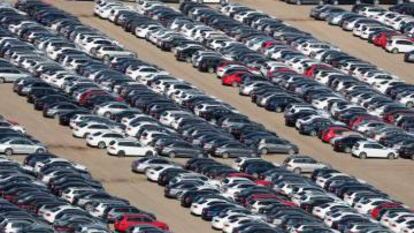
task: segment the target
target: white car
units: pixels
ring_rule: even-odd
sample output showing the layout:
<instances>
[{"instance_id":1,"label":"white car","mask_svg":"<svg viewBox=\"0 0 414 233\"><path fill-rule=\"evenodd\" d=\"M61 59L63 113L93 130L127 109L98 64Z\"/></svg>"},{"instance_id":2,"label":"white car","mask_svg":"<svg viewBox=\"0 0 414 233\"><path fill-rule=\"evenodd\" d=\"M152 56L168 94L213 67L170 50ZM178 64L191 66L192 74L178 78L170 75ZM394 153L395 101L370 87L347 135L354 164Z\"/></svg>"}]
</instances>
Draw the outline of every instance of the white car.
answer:
<instances>
[{"instance_id":1,"label":"white car","mask_svg":"<svg viewBox=\"0 0 414 233\"><path fill-rule=\"evenodd\" d=\"M204 208L208 208L210 206L214 204L223 203L228 203L226 200L214 198L209 199L203 200L199 202L193 202L190 208L191 214L196 215L194 216L199 216L201 215Z\"/></svg>"},{"instance_id":2,"label":"white car","mask_svg":"<svg viewBox=\"0 0 414 233\"><path fill-rule=\"evenodd\" d=\"M319 162L316 160L308 156L298 155L294 155L285 159L283 163L287 170L292 171L296 173L310 173L317 169L327 167L327 165Z\"/></svg>"},{"instance_id":3,"label":"white car","mask_svg":"<svg viewBox=\"0 0 414 233\"><path fill-rule=\"evenodd\" d=\"M69 205L64 205L60 206L44 210L43 209L42 218L44 219L48 222L52 224L55 220L56 216L60 213L66 210L83 210L78 207L76 207Z\"/></svg>"},{"instance_id":4,"label":"white car","mask_svg":"<svg viewBox=\"0 0 414 233\"><path fill-rule=\"evenodd\" d=\"M119 102L111 102L109 103L104 103L106 104L96 106L94 110L95 113L100 116L110 117L112 115L123 111L130 108L127 104Z\"/></svg>"},{"instance_id":5,"label":"white car","mask_svg":"<svg viewBox=\"0 0 414 233\"><path fill-rule=\"evenodd\" d=\"M42 153L47 151L47 149L44 145L37 143L25 138L19 138L5 138L1 140L0 141L0 153L2 153L8 156L11 156L15 154L23 154L38 153Z\"/></svg>"},{"instance_id":6,"label":"white car","mask_svg":"<svg viewBox=\"0 0 414 233\"><path fill-rule=\"evenodd\" d=\"M412 39L404 38L392 38L391 40L387 41L387 43L385 47L386 51L393 53L405 53L409 52L414 51L414 42Z\"/></svg>"},{"instance_id":7,"label":"white car","mask_svg":"<svg viewBox=\"0 0 414 233\"><path fill-rule=\"evenodd\" d=\"M352 154L360 158L360 159L373 158L383 158L394 159L398 158L398 152L392 148L388 148L378 143L369 141L360 141L362 142L358 142L353 146L352 150Z\"/></svg>"},{"instance_id":8,"label":"white car","mask_svg":"<svg viewBox=\"0 0 414 233\"><path fill-rule=\"evenodd\" d=\"M0 68L0 83L13 82L20 78L23 78L30 77L30 74L25 73L20 70L16 68L10 67L4 67Z\"/></svg>"},{"instance_id":9,"label":"white car","mask_svg":"<svg viewBox=\"0 0 414 233\"><path fill-rule=\"evenodd\" d=\"M110 155L115 155L120 157L127 156L139 157L148 156L152 156L156 155L156 152L152 147L148 146L143 146L142 144L135 140L115 140L111 142L110 142L108 147L107 145L107 153Z\"/></svg>"},{"instance_id":10,"label":"white car","mask_svg":"<svg viewBox=\"0 0 414 233\"><path fill-rule=\"evenodd\" d=\"M75 126L72 130L72 136L80 138L84 138L88 136L97 132L112 132L123 133L123 129L110 125L109 125L102 123L98 123L92 122L90 123L81 124L77 126Z\"/></svg>"},{"instance_id":11,"label":"white car","mask_svg":"<svg viewBox=\"0 0 414 233\"><path fill-rule=\"evenodd\" d=\"M114 132L95 132L97 133L89 134L86 138L86 143L88 146L97 147L100 149L105 149L109 144L111 142L115 140L123 139L125 135Z\"/></svg>"},{"instance_id":12,"label":"white car","mask_svg":"<svg viewBox=\"0 0 414 233\"><path fill-rule=\"evenodd\" d=\"M157 182L161 173L167 169L172 168L174 167L179 168L179 166L170 164L166 164L164 165L160 165L148 168L145 172L145 174L148 180L150 181Z\"/></svg>"}]
</instances>

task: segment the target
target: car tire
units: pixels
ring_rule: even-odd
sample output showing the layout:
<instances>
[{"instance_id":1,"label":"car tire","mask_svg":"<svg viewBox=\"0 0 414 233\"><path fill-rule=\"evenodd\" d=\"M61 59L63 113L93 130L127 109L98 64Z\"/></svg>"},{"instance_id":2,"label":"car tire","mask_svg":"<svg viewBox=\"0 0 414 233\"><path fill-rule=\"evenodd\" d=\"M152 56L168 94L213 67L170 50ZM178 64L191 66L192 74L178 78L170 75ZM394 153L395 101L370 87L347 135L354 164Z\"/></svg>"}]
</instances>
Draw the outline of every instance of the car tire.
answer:
<instances>
[{"instance_id":1,"label":"car tire","mask_svg":"<svg viewBox=\"0 0 414 233\"><path fill-rule=\"evenodd\" d=\"M145 156L152 156L155 154L151 151L147 151L145 154Z\"/></svg>"},{"instance_id":2,"label":"car tire","mask_svg":"<svg viewBox=\"0 0 414 233\"><path fill-rule=\"evenodd\" d=\"M175 152L171 152L167 155L170 156L168 157L172 159L176 157L176 153Z\"/></svg>"},{"instance_id":3,"label":"car tire","mask_svg":"<svg viewBox=\"0 0 414 233\"><path fill-rule=\"evenodd\" d=\"M40 148L36 150L35 153L40 153L38 154L43 153L46 151L44 149Z\"/></svg>"},{"instance_id":4,"label":"car tire","mask_svg":"<svg viewBox=\"0 0 414 233\"><path fill-rule=\"evenodd\" d=\"M84 136L84 138L86 138L91 134L89 133L85 133Z\"/></svg>"},{"instance_id":5,"label":"car tire","mask_svg":"<svg viewBox=\"0 0 414 233\"><path fill-rule=\"evenodd\" d=\"M367 158L367 154L364 152L362 152L359 154L359 158L362 159L366 159Z\"/></svg>"},{"instance_id":6,"label":"car tire","mask_svg":"<svg viewBox=\"0 0 414 233\"><path fill-rule=\"evenodd\" d=\"M0 77L0 84L5 83L5 79L2 77Z\"/></svg>"},{"instance_id":7,"label":"car tire","mask_svg":"<svg viewBox=\"0 0 414 233\"><path fill-rule=\"evenodd\" d=\"M105 112L104 115L104 117L109 118L110 118L112 114L109 112Z\"/></svg>"},{"instance_id":8,"label":"car tire","mask_svg":"<svg viewBox=\"0 0 414 233\"><path fill-rule=\"evenodd\" d=\"M233 82L232 85L232 87L238 87L238 83L237 82Z\"/></svg>"},{"instance_id":9,"label":"car tire","mask_svg":"<svg viewBox=\"0 0 414 233\"><path fill-rule=\"evenodd\" d=\"M7 156L12 156L13 154L13 150L11 148L7 148L6 150L5 148L4 154Z\"/></svg>"},{"instance_id":10,"label":"car tire","mask_svg":"<svg viewBox=\"0 0 414 233\"><path fill-rule=\"evenodd\" d=\"M117 154L118 157L125 157L125 152L123 151L119 151Z\"/></svg>"},{"instance_id":11,"label":"car tire","mask_svg":"<svg viewBox=\"0 0 414 233\"><path fill-rule=\"evenodd\" d=\"M387 156L388 159L391 160L396 159L396 157L394 153L389 153Z\"/></svg>"},{"instance_id":12,"label":"car tire","mask_svg":"<svg viewBox=\"0 0 414 233\"><path fill-rule=\"evenodd\" d=\"M310 136L316 136L317 134L318 133L314 130L313 129L310 133Z\"/></svg>"},{"instance_id":13,"label":"car tire","mask_svg":"<svg viewBox=\"0 0 414 233\"><path fill-rule=\"evenodd\" d=\"M399 53L399 50L397 48L393 48L391 51L391 53L395 54Z\"/></svg>"},{"instance_id":14,"label":"car tire","mask_svg":"<svg viewBox=\"0 0 414 233\"><path fill-rule=\"evenodd\" d=\"M302 5L302 4L301 0L296 0L296 5Z\"/></svg>"},{"instance_id":15,"label":"car tire","mask_svg":"<svg viewBox=\"0 0 414 233\"><path fill-rule=\"evenodd\" d=\"M215 73L215 71L214 67L209 67L208 70L209 73Z\"/></svg>"},{"instance_id":16,"label":"car tire","mask_svg":"<svg viewBox=\"0 0 414 233\"><path fill-rule=\"evenodd\" d=\"M282 108L280 107L276 107L275 111L278 113L281 113L282 112Z\"/></svg>"},{"instance_id":17,"label":"car tire","mask_svg":"<svg viewBox=\"0 0 414 233\"><path fill-rule=\"evenodd\" d=\"M191 63L192 60L191 57L186 57L186 59L185 59L187 63Z\"/></svg>"},{"instance_id":18,"label":"car tire","mask_svg":"<svg viewBox=\"0 0 414 233\"><path fill-rule=\"evenodd\" d=\"M351 148L347 147L343 150L347 153L350 153L351 152Z\"/></svg>"},{"instance_id":19,"label":"car tire","mask_svg":"<svg viewBox=\"0 0 414 233\"><path fill-rule=\"evenodd\" d=\"M338 0L334 0L333 3L333 5L339 5L339 1Z\"/></svg>"},{"instance_id":20,"label":"car tire","mask_svg":"<svg viewBox=\"0 0 414 233\"><path fill-rule=\"evenodd\" d=\"M260 155L265 155L269 152L267 148L264 148L260 149Z\"/></svg>"},{"instance_id":21,"label":"car tire","mask_svg":"<svg viewBox=\"0 0 414 233\"><path fill-rule=\"evenodd\" d=\"M228 159L229 157L229 153L226 152L222 154L222 158L224 159Z\"/></svg>"},{"instance_id":22,"label":"car tire","mask_svg":"<svg viewBox=\"0 0 414 233\"><path fill-rule=\"evenodd\" d=\"M414 155L411 155L410 158L412 160L414 160Z\"/></svg>"},{"instance_id":23,"label":"car tire","mask_svg":"<svg viewBox=\"0 0 414 233\"><path fill-rule=\"evenodd\" d=\"M298 168L293 169L293 172L296 174L301 174L301 168L296 167Z\"/></svg>"},{"instance_id":24,"label":"car tire","mask_svg":"<svg viewBox=\"0 0 414 233\"><path fill-rule=\"evenodd\" d=\"M410 101L411 102L407 102L406 107L408 108L412 108L414 105L414 103Z\"/></svg>"},{"instance_id":25,"label":"car tire","mask_svg":"<svg viewBox=\"0 0 414 233\"><path fill-rule=\"evenodd\" d=\"M98 148L101 149L105 149L106 147L105 143L103 142L99 142L98 144Z\"/></svg>"}]
</instances>

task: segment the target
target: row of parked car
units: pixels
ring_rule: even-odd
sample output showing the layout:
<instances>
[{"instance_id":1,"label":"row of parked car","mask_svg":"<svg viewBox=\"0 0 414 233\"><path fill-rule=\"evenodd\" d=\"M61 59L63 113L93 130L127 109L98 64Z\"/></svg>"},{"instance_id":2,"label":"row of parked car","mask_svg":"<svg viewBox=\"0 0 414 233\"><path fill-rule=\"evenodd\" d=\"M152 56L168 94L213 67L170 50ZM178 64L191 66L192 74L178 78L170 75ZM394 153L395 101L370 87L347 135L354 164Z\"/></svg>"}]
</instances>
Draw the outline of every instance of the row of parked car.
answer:
<instances>
[{"instance_id":1,"label":"row of parked car","mask_svg":"<svg viewBox=\"0 0 414 233\"><path fill-rule=\"evenodd\" d=\"M414 4L411 2L404 2L406 3L397 4L390 7L389 10L402 14L414 16Z\"/></svg>"},{"instance_id":2,"label":"row of parked car","mask_svg":"<svg viewBox=\"0 0 414 233\"><path fill-rule=\"evenodd\" d=\"M18 154L38 153L47 152L47 147L43 144L31 136L27 134L25 128L20 125L16 122L8 119L1 115L0 116L0 153L5 155L10 156ZM9 64L2 61L4 64Z\"/></svg>"},{"instance_id":3,"label":"row of parked car","mask_svg":"<svg viewBox=\"0 0 414 233\"><path fill-rule=\"evenodd\" d=\"M282 165L274 164L258 158L237 158L232 167L220 163L210 158L192 158L184 166L180 166L166 159L150 157L138 159L132 163L132 171L139 173L144 173L148 180L165 187L164 194L167 198L178 199L182 207L189 208L192 215L200 217L204 220L211 221L212 228L226 233L237 232L270 232L368 232L375 233L396 232L412 232L409 222L413 212L402 204L394 200L374 187L360 180L322 164L318 163L308 156L295 155L286 159ZM311 173L311 179L295 173L297 168ZM392 226L397 223L398 227Z\"/></svg>"},{"instance_id":4,"label":"row of parked car","mask_svg":"<svg viewBox=\"0 0 414 233\"><path fill-rule=\"evenodd\" d=\"M324 113L316 114L322 122L314 124L320 120L315 120L315 112L306 116L297 115L301 119L293 124L300 130L302 124L305 123L302 132L306 134L317 135L329 134L339 127L338 131L346 130L345 134L340 133L332 138L328 138L322 141L334 143L335 139L351 134L358 135L358 133L352 132L349 128L356 130L363 134L367 133L363 127L357 128L359 124L371 124L368 130L378 130L384 128L397 128L385 123L379 117L385 117L388 109L392 112L399 108L399 111L412 111L384 96L380 89L375 90L362 82L365 82L375 87L380 86L384 80L382 75L387 75L382 71L378 70L375 66L362 64L352 57L348 60L350 68L340 66L336 69L331 66L305 56L314 53L328 53L335 54L344 61L346 55L330 45L316 40L312 37L297 31L291 33L298 37L295 46L295 50L265 35L258 35L259 31L252 31L245 27L247 38L245 44L251 48L284 63L275 64L275 68L268 79L291 92L297 93L315 108L329 112L336 122L328 121ZM361 150L356 147L353 154L361 158L370 157L383 157L394 158L398 156L396 143L384 144L388 146L396 146L390 149L375 143L378 150ZM221 8L235 19L244 12L255 11L236 4ZM268 28L262 28L258 25L252 25L264 31L274 25L281 25L278 21L265 16L258 12L258 21L262 20L264 25ZM276 96L275 92L279 90L269 86L268 90L264 89L260 82L256 88L264 90L258 92L268 98ZM221 15L213 10L195 6L188 14L198 10L205 9L205 14ZM233 23L232 28L237 22L221 18L220 25ZM300 109L296 106L285 108L288 112L293 109L292 113ZM251 99L260 106L254 92ZM326 95L321 93L326 88L322 84L329 86ZM367 91L371 94L366 98L362 97ZM296 63L304 65L302 69L294 64ZM341 122L346 124L349 129L344 128ZM400 82L397 78L388 81ZM232 14L234 7L238 13ZM345 73L355 74L356 78ZM277 32L270 32L274 37ZM303 76L295 75L303 72ZM374 122L381 125L373 126ZM309 80L310 76L316 81ZM265 47L269 43L274 45ZM373 146L369 140L369 147ZM287 31L296 29L284 29ZM366 72L361 74L362 69ZM404 135L410 136L403 131ZM303 54L298 54L299 50ZM249 87L254 87L255 83ZM302 106L307 108L311 106ZM201 16L193 16L196 18Z\"/></svg>"},{"instance_id":5,"label":"row of parked car","mask_svg":"<svg viewBox=\"0 0 414 233\"><path fill-rule=\"evenodd\" d=\"M0 200L1 218L0 231L11 233L26 232L35 233L66 233L70 232L77 233L108 233L112 232L107 224L114 224L115 229L125 233L127 227L129 232L150 232L142 231L142 227L152 229L156 232L163 233L162 229L168 230L168 226L164 223L157 221L152 213L145 212L133 206L126 200L107 193L101 183L93 178L86 167L55 155L46 151L46 147L29 135L24 134L24 128L15 122L2 117L1 137L2 147L6 142L10 142L4 151L6 155L17 154L29 154L24 160L22 165L8 157L0 157L1 176L0 185ZM146 221L138 222L139 217ZM37 147L31 146L37 143Z\"/></svg>"},{"instance_id":6,"label":"row of parked car","mask_svg":"<svg viewBox=\"0 0 414 233\"><path fill-rule=\"evenodd\" d=\"M377 46L381 47L388 52L393 53L405 53L404 61L409 62L414 62L414 17L393 12L377 6L369 6L359 5L353 8L353 11L348 11L342 8L327 5L315 7L312 11L317 13L313 16L319 20L325 20L331 25L341 26L343 30L352 31L353 35L369 42Z\"/></svg>"},{"instance_id":7,"label":"row of parked car","mask_svg":"<svg viewBox=\"0 0 414 233\"><path fill-rule=\"evenodd\" d=\"M361 133L374 137L376 133L380 134L384 132L371 132L370 130L380 130L381 126L386 126L387 134L378 136L395 136L396 132L408 136L403 130L388 124L382 123L383 110L389 107L391 113L402 111L412 112L378 93L381 90L374 90L360 82L369 79L368 83L375 85L379 82L388 82L389 77L395 77L390 74L378 71L374 66L369 66L371 73L361 76L358 80L341 72L347 72L346 68L340 71L310 59L287 46L265 35L259 36L253 31L237 22L227 19L215 11L203 5L194 3L185 3L180 6L183 12L202 20L201 16L193 16L194 12L200 12L205 11L222 20L217 22L217 28L227 24L230 28L243 28L248 37L252 33L252 42L246 42L246 46L236 42L227 36L216 31L211 27L204 26L179 14L167 6L151 1L138 5L138 11L154 17L153 11L157 12L156 18L172 15L169 20L162 23L182 33L174 33L171 29L167 29L158 22L136 13L117 2L107 1L99 3L113 6L112 17L103 15L118 24L127 25L125 29L132 32L139 37L151 38L153 32L165 36L160 39L176 39L183 42L173 47L174 52L183 51L182 48L188 48L184 61L194 61L200 53L221 60L214 69L225 85L231 85L240 86L240 94L251 96L253 102L272 111L286 111L286 116L298 113L293 118L286 120L290 126L298 125L300 132L313 136L326 134L325 142L331 142L336 150L350 152L357 141L365 141L354 149L354 154L361 158L374 157L397 158L401 144L393 143L385 144L396 148L387 148L371 140L366 141ZM268 18L260 12L256 14L250 9L237 4L229 4L222 8L223 12L243 21L249 21L248 15L256 20L281 25L277 20ZM309 55L316 52L323 53L328 48L332 49L331 53L337 53L335 57L343 58L344 54L332 46L316 41L309 45L305 44L306 48L297 48L303 53ZM391 140L399 140L404 144L403 157L412 158L412 148L408 140L394 138ZM299 39L309 39L309 36L289 27L288 31ZM247 46L275 59L282 60L284 64L272 61L247 48ZM369 124L369 129L362 128L360 134L349 129L356 128L360 123ZM123 18L123 14L133 14L135 18L131 17L130 21L122 22L116 21ZM249 57L253 57L248 67L245 61L239 61L238 57ZM227 47L238 49L240 54L225 53ZM350 89L349 96L341 96L351 85L355 85L355 90ZM350 135L335 145L333 138L337 139ZM327 109L336 120L327 119ZM335 93L331 89L324 87L321 83L329 86L342 94ZM378 102L382 102L383 108L374 107ZM203 37L197 36L199 30L205 32ZM215 52L205 51L206 47L217 50ZM225 41L220 45L215 46L215 41ZM309 80L308 76L313 76L318 82ZM285 52L287 58L292 61L286 61L282 58ZM363 107L376 110L368 113ZM275 49L281 50L280 54L274 55ZM101 6L98 3L96 10L97 15ZM303 79L295 73L304 73ZM304 104L302 98L313 105ZM299 123L295 122L300 118L306 118ZM322 89L326 90L326 94L321 95ZM351 103L346 99L355 98ZM186 32L187 28L191 28L192 32ZM158 45L163 42L152 42ZM297 84L302 85L299 91ZM298 96L292 92L303 94ZM260 25L254 25L264 30ZM231 35L231 30L226 33ZM360 106L354 106L360 102ZM270 51L259 51L266 49ZM304 85L308 86L305 90Z\"/></svg>"},{"instance_id":8,"label":"row of parked car","mask_svg":"<svg viewBox=\"0 0 414 233\"><path fill-rule=\"evenodd\" d=\"M35 109L42 110L45 116L58 116L61 124L71 125L75 136L88 137L87 144L107 149L110 154L121 155L137 155L141 156L158 153L163 155L172 157L179 156L190 157L208 153L223 157L251 156L257 153L271 153L275 152L294 153L298 151L297 147L261 126L249 120L244 116L236 112L229 106L195 89L188 84L171 76L154 66L129 56L118 57L119 63L110 64L114 66L125 66L119 71L126 72L129 65L138 71L128 77L85 55L86 46L76 45L55 35L51 35L45 43L69 46L57 48L62 55L54 56L53 49L49 50L42 48L48 56L57 60L70 60L74 67L61 62L66 68L72 68L72 72L59 67L60 72L42 72L41 80L33 79L50 89L58 90L64 96L50 101L56 101L60 104L71 105L70 109L63 107L58 111L49 110L48 106L35 103ZM137 143L125 142L125 138L115 140L121 137L123 133L139 139L141 143L150 144L153 149L144 149L145 153L128 154L125 150L119 149L129 146L139 147ZM88 36L94 40L90 44L98 44L112 41L89 27L90 31L79 36ZM26 10L28 6L41 5L53 11L58 11L47 5L34 1L24 4L17 4L18 9ZM21 80L15 84L17 91L25 89L24 84L31 86L30 82ZM68 27L86 27L70 17L71 24L67 24ZM118 92L130 106L123 102L116 102L120 97L109 91ZM51 93L39 94L39 98L51 99ZM64 79L61 86L55 84L56 79ZM31 22L28 27L40 27L37 23ZM101 116L91 116L89 109ZM111 118L119 122L112 122L102 116ZM82 78L79 74L89 77L89 79ZM201 115L204 119L194 115L194 113ZM22 22L13 21L18 25ZM66 30L60 27L56 30ZM145 85L151 85L151 90ZM116 52L123 52L118 48ZM67 55L70 50L73 54ZM151 77L142 77L146 74ZM73 71L79 72L77 76ZM225 130L217 128L222 126ZM103 57L103 61L109 61ZM214 122L217 126L210 124Z\"/></svg>"}]
</instances>

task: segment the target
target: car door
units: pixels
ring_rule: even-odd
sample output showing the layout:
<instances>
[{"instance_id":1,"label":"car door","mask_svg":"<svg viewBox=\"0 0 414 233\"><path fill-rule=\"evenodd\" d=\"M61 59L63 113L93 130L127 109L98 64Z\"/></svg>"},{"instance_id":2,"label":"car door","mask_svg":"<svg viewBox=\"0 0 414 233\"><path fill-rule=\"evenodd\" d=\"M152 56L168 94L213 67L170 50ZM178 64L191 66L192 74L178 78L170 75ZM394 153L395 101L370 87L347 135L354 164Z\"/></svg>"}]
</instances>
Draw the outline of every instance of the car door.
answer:
<instances>
[{"instance_id":1,"label":"car door","mask_svg":"<svg viewBox=\"0 0 414 233\"><path fill-rule=\"evenodd\" d=\"M386 148L379 144L372 144L372 150L374 150L373 157L383 158L387 157L387 152Z\"/></svg>"},{"instance_id":2,"label":"car door","mask_svg":"<svg viewBox=\"0 0 414 233\"><path fill-rule=\"evenodd\" d=\"M16 153L25 153L25 152L27 149L27 144L25 140L19 139L15 139L17 140L13 140L9 143L12 145L13 152Z\"/></svg>"}]
</instances>

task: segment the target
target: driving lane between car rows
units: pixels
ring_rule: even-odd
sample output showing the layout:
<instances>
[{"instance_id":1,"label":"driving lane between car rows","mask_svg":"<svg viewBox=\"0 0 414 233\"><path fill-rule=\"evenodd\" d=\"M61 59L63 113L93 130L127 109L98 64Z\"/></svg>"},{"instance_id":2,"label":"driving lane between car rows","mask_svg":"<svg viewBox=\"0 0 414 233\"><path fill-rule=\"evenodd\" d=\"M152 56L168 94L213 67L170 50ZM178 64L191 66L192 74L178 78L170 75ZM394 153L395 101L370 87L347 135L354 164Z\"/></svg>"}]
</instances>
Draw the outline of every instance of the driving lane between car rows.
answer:
<instances>
[{"instance_id":1,"label":"driving lane between car rows","mask_svg":"<svg viewBox=\"0 0 414 233\"><path fill-rule=\"evenodd\" d=\"M87 147L84 139L76 139L71 136L71 130L66 127L60 126L56 120L43 118L41 112L33 110L32 105L27 103L25 98L19 96L13 92L11 84L2 84L0 87L0 113L8 119L16 121L20 124L25 127L28 133L48 146L50 151L60 156L86 166L96 180L100 180L109 193L129 200L131 204L141 209L155 213L158 219L165 222L169 225L172 232L177 233L186 233L190 232L205 233L210 233L215 232L210 228L210 224L198 218L190 217L188 209L181 208L179 202L164 198L162 187L147 181L144 176L135 174L131 172L130 165L134 158L117 158L106 155L105 150L101 150ZM22 162L24 156L17 156L12 158Z\"/></svg>"},{"instance_id":2,"label":"driving lane between car rows","mask_svg":"<svg viewBox=\"0 0 414 233\"><path fill-rule=\"evenodd\" d=\"M173 75L190 82L202 90L231 104L241 112L255 121L262 123L269 129L276 131L279 135L288 139L299 146L302 154L308 154L323 162L329 163L334 167L368 182L372 184L396 198L411 206L414 206L414 200L413 196L414 188L409 181L414 180L413 161L400 159L394 161L382 160L369 160L363 161L352 157L348 154L335 153L329 144L323 144L319 139L299 135L295 130L284 126L283 115L269 112L252 104L249 99L238 95L238 90L230 87L225 87L211 74L200 73L189 64L177 62L172 53L163 52L151 44L130 34L125 32L119 27L97 17L93 16L93 2L70 2L62 0L47 1L48 2L79 17L82 22L98 29L117 40L128 49L137 52L139 58L157 65L165 69ZM303 12L302 17L309 12L302 7L297 11L290 5L280 2L268 0L255 1L239 0L251 5L258 3L257 8L265 8L282 13L287 16L289 12L293 16L295 12ZM129 173L129 162L122 161L113 170L104 170L105 175L116 177L130 177L131 174L118 174L119 169L125 173ZM335 44L356 44L345 37L335 32L333 28L328 27L324 33L335 38ZM282 155L268 155L266 159L280 163L286 156ZM314 30L324 26L325 22L312 22ZM374 53L368 43L360 47L366 48L366 53ZM385 68L388 63L381 60L375 64ZM102 158L99 162L111 164L112 158L109 162ZM98 166L92 162L89 162L91 167ZM400 72L406 72L404 68L400 68ZM350 50L359 50L346 47ZM360 57L368 60L366 56ZM397 64L404 65L402 61ZM354 55L359 55L348 51Z\"/></svg>"}]
</instances>

